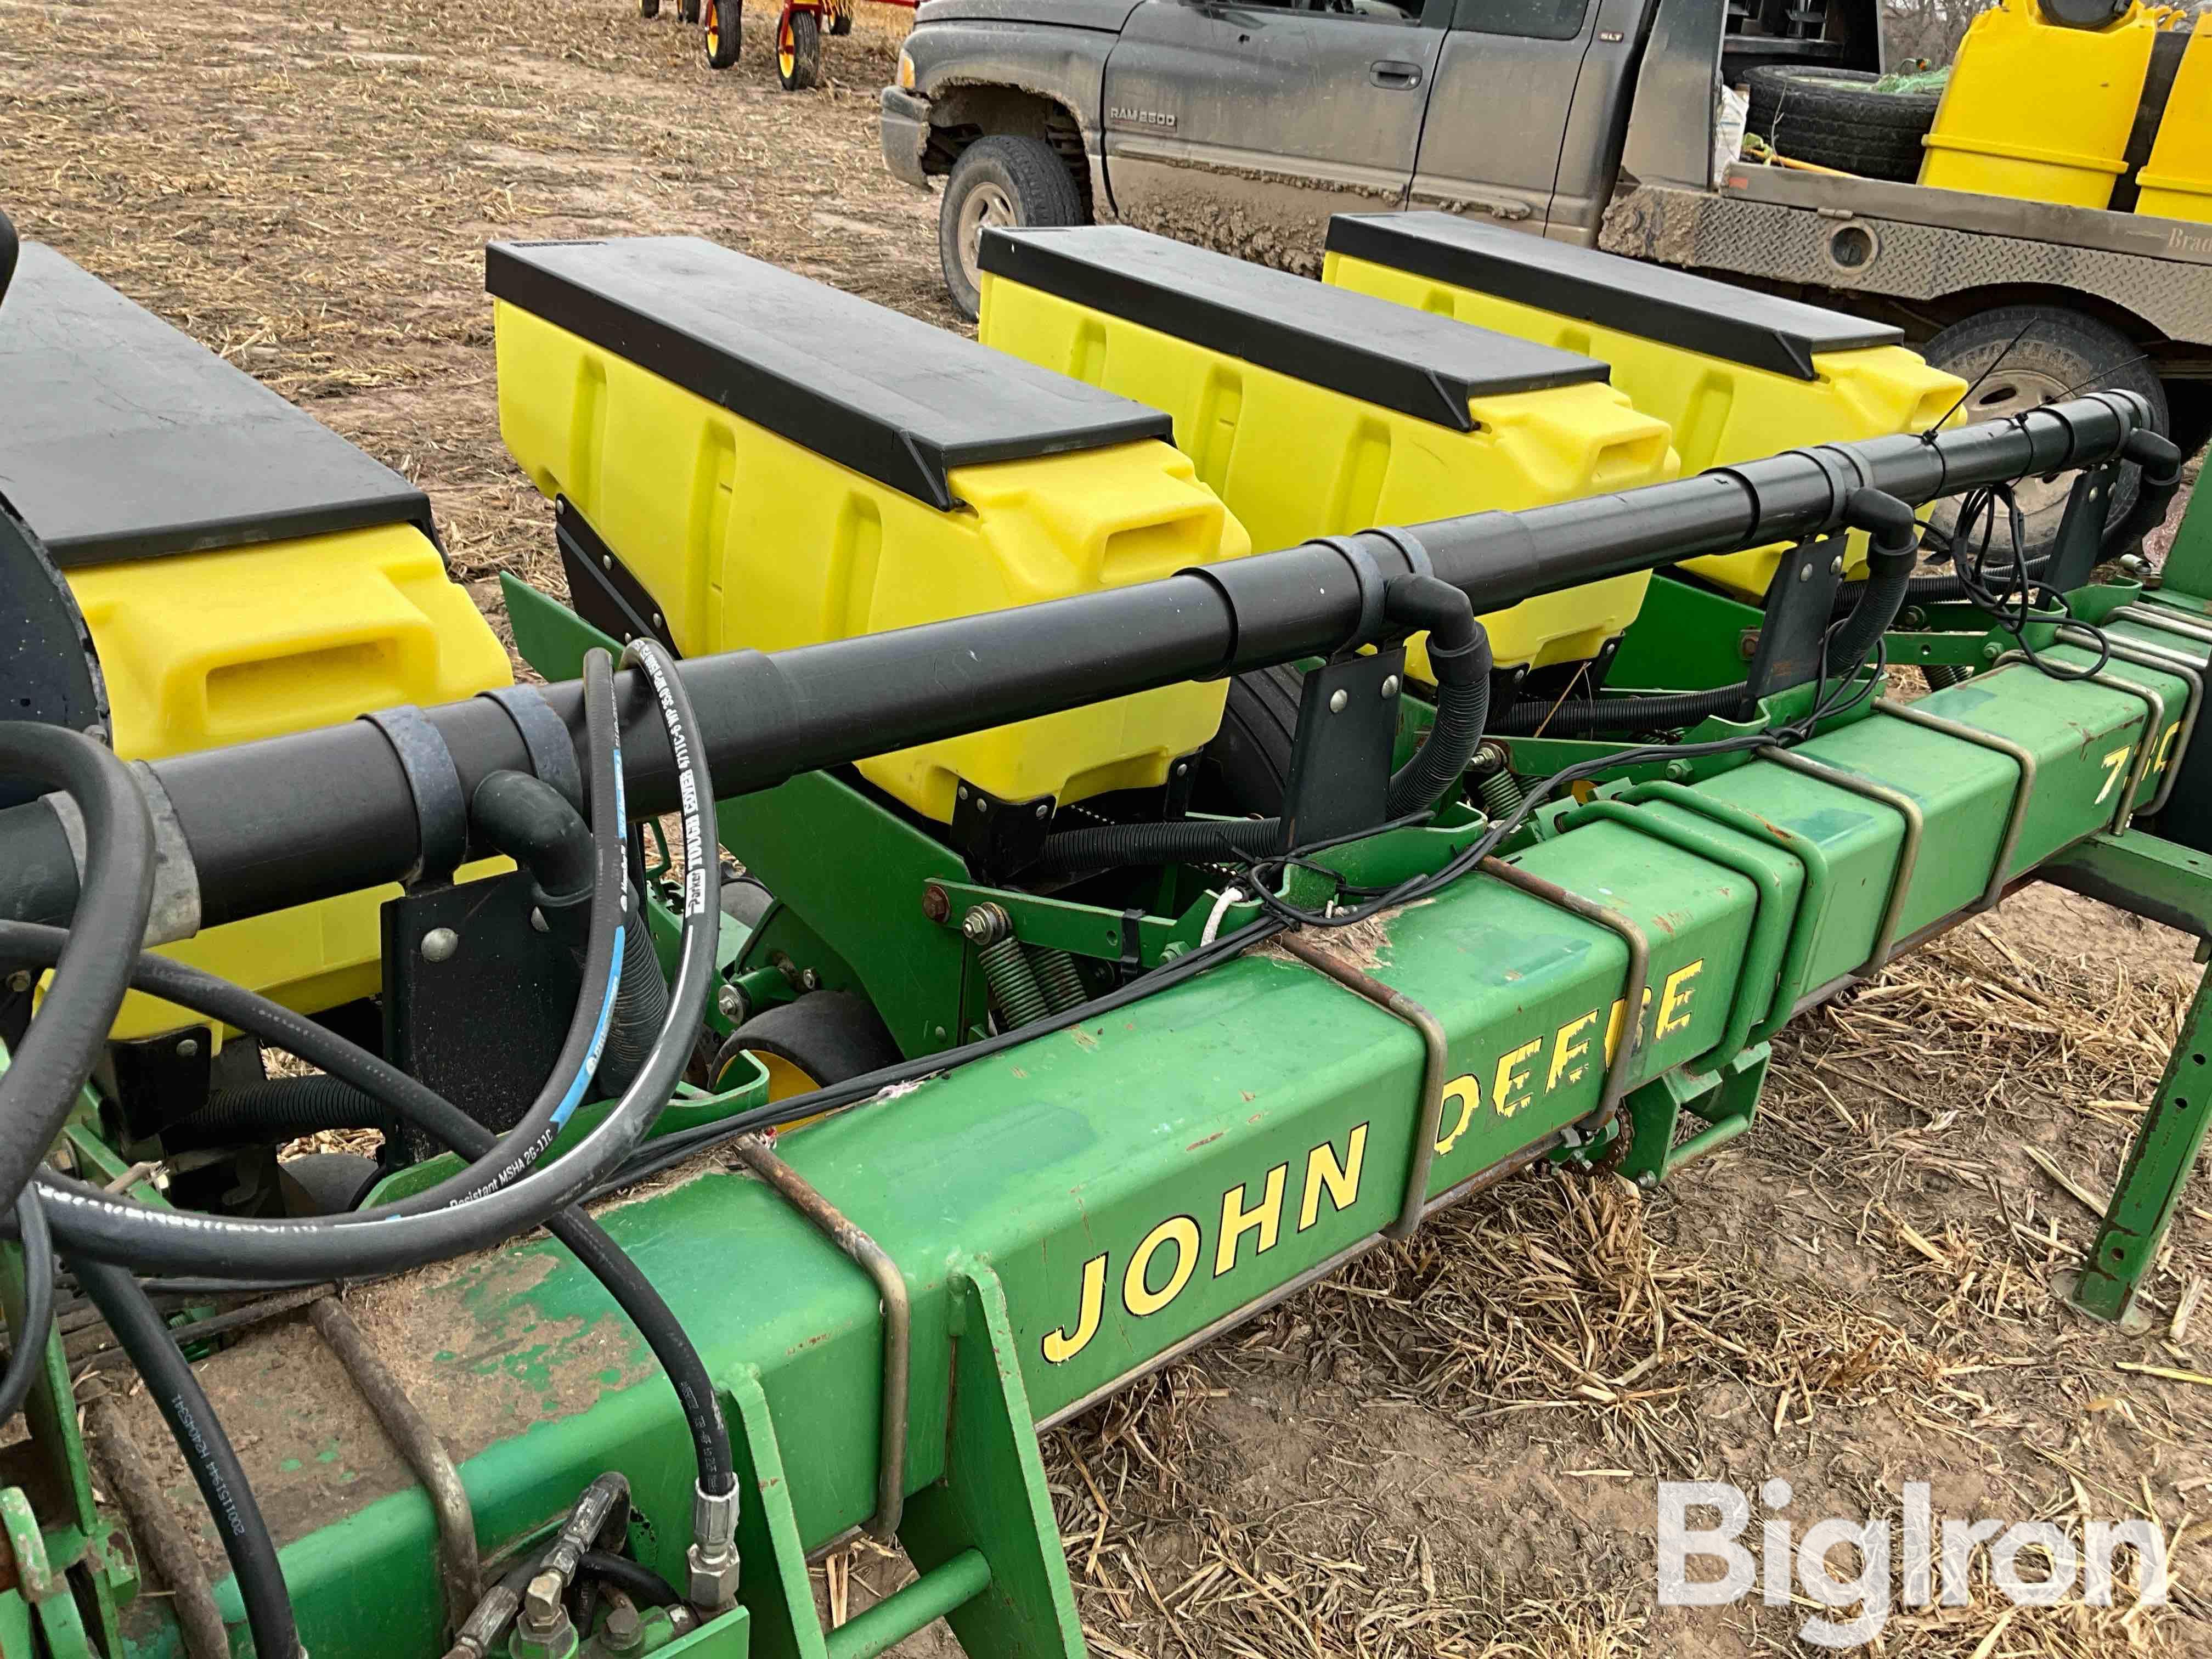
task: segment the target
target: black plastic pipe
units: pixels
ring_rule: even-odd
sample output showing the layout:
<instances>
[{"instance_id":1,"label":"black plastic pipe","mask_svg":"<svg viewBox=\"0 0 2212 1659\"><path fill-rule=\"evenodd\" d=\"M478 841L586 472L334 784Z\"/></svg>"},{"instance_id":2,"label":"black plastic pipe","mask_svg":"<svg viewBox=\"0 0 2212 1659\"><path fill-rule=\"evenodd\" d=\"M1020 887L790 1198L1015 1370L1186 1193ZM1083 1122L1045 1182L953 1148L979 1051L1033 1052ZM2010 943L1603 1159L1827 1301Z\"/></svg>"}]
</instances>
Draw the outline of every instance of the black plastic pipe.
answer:
<instances>
[{"instance_id":1,"label":"black plastic pipe","mask_svg":"<svg viewBox=\"0 0 2212 1659\"><path fill-rule=\"evenodd\" d=\"M1363 556L1384 580L1416 574L1395 532L1371 532L1206 567L1152 582L769 654L743 651L685 661L679 672L700 715L708 762L725 797L769 788L795 774L1149 689L1332 653L1360 629L1362 587L1352 559ZM1812 536L1838 526L1851 491L1869 487L1915 504L1974 487L2106 460L2150 422L2147 405L2132 393L2104 392L1982 425L1796 451L1663 484L1524 510L1441 520L1414 529L1439 578L1467 592L1477 614L1503 609L1534 595L1694 556ZM421 856L415 806L399 764L379 729L360 721L153 763L196 866L204 927L402 878ZM75 896L76 868L47 810L35 803L0 814L0 917L60 921ZM641 675L620 676L628 813L635 819L673 810L678 773ZM520 730L497 704L474 699L425 711L450 751L465 792L494 771L530 769ZM573 684L546 688L545 699L574 733L580 733L580 692Z\"/></svg>"}]
</instances>

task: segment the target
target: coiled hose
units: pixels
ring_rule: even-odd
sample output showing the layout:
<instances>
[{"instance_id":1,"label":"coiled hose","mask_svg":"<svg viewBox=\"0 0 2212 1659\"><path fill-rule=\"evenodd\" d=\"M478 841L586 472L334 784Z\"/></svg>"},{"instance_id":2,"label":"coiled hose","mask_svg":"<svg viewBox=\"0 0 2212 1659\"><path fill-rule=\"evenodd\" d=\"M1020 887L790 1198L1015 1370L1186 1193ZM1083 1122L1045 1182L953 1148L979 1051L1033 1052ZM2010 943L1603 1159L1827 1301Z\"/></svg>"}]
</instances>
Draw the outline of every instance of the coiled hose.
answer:
<instances>
[{"instance_id":1,"label":"coiled hose","mask_svg":"<svg viewBox=\"0 0 2212 1659\"><path fill-rule=\"evenodd\" d=\"M1386 820L1407 817L1435 805L1465 772L1487 724L1492 655L1490 641L1462 591L1433 576L1415 574L1392 579L1385 589L1384 617L1409 632L1427 631L1427 649L1438 690L1437 718L1420 748L1389 780L1383 816ZM1106 868L1176 863L1243 862L1282 851L1283 823L1280 818L1107 825L1048 836L1031 872L1042 876Z\"/></svg>"},{"instance_id":2,"label":"coiled hose","mask_svg":"<svg viewBox=\"0 0 2212 1659\"><path fill-rule=\"evenodd\" d=\"M271 1079L229 1091L163 1133L165 1140L176 1139L173 1147L241 1145L289 1140L326 1130L370 1128L390 1130L396 1115L354 1085L325 1074Z\"/></svg>"}]
</instances>

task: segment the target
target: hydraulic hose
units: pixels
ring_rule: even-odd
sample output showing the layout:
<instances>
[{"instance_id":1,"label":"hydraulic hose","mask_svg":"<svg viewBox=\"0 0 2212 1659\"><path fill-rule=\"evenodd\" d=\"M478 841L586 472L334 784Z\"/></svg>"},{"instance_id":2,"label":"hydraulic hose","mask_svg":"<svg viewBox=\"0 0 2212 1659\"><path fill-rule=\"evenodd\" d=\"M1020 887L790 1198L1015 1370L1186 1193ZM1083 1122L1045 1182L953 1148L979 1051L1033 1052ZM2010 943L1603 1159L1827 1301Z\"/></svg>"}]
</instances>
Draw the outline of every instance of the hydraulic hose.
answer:
<instances>
[{"instance_id":1,"label":"hydraulic hose","mask_svg":"<svg viewBox=\"0 0 2212 1659\"><path fill-rule=\"evenodd\" d=\"M240 1145L289 1140L324 1131L367 1128L388 1129L394 1114L351 1084L327 1075L274 1078L233 1091L162 1132L165 1139L194 1146Z\"/></svg>"},{"instance_id":2,"label":"hydraulic hose","mask_svg":"<svg viewBox=\"0 0 2212 1659\"><path fill-rule=\"evenodd\" d=\"M1846 503L1846 522L1870 532L1868 580L1861 586L1858 599L1830 640L1826 658L1826 671L1832 675L1848 674L1868 656L1894 620L1905 600L1918 555L1921 526L1909 504L1875 489L1854 489Z\"/></svg>"},{"instance_id":3,"label":"hydraulic hose","mask_svg":"<svg viewBox=\"0 0 2212 1659\"><path fill-rule=\"evenodd\" d=\"M665 1607L680 1605L682 1599L670 1583L658 1573L641 1564L605 1550L595 1549L586 1552L580 1559L580 1576L598 1580L645 1605Z\"/></svg>"},{"instance_id":4,"label":"hydraulic hose","mask_svg":"<svg viewBox=\"0 0 2212 1659\"><path fill-rule=\"evenodd\" d=\"M592 832L575 809L552 786L530 775L504 770L489 775L471 799L471 826L489 846L515 860L532 878L532 898L550 929L582 951L584 922L595 884ZM649 936L626 890L619 988L596 1079L599 1096L617 1095L633 1079L668 1018L668 988Z\"/></svg>"},{"instance_id":5,"label":"hydraulic hose","mask_svg":"<svg viewBox=\"0 0 2212 1659\"><path fill-rule=\"evenodd\" d=\"M155 866L154 830L145 801L124 764L106 745L72 730L27 721L0 722L0 776L27 779L66 795L82 821L83 873L67 946L58 956L53 979L0 1078L0 1208L12 1209L55 1139L104 1047L126 988L130 962L142 946L152 901Z\"/></svg>"},{"instance_id":6,"label":"hydraulic hose","mask_svg":"<svg viewBox=\"0 0 2212 1659\"><path fill-rule=\"evenodd\" d=\"M228 1218L141 1208L74 1180L41 1176L55 1237L69 1253L128 1263L145 1272L245 1278L340 1278L397 1272L488 1245L539 1224L581 1197L625 1159L660 1112L690 1058L715 977L720 865L707 853L703 817L714 797L689 703L665 652L649 641L639 641L624 653L640 661L658 698L681 772L680 797L686 845L684 922L672 1019L645 1068L605 1117L566 1157L500 1184L478 1190L428 1214L420 1213L428 1195L351 1214L271 1219Z\"/></svg>"},{"instance_id":7,"label":"hydraulic hose","mask_svg":"<svg viewBox=\"0 0 2212 1659\"><path fill-rule=\"evenodd\" d=\"M21 1409L45 1364L52 1319L55 1261L52 1239L37 1187L27 1186L16 1200L15 1215L22 1245L25 1285L23 1317L11 1335L11 1348L5 1372L0 1375L0 1428L3 1428Z\"/></svg>"},{"instance_id":8,"label":"hydraulic hose","mask_svg":"<svg viewBox=\"0 0 2212 1659\"><path fill-rule=\"evenodd\" d=\"M90 1257L74 1257L70 1262L79 1283L95 1304L151 1392L213 1517L238 1587L257 1659L300 1659L301 1650L292 1606L271 1539L239 1460L198 1382L157 1312L127 1271Z\"/></svg>"},{"instance_id":9,"label":"hydraulic hose","mask_svg":"<svg viewBox=\"0 0 2212 1659\"><path fill-rule=\"evenodd\" d=\"M1408 632L1427 631L1428 652L1438 690L1437 717L1418 752L1394 773L1387 787L1383 818L1393 821L1433 807L1463 774L1485 732L1492 660L1490 642L1464 592L1432 576L1416 574L1393 579L1385 588L1384 617ZM1039 875L1176 863L1246 862L1285 850L1280 817L1100 826L1049 836L1031 871Z\"/></svg>"},{"instance_id":10,"label":"hydraulic hose","mask_svg":"<svg viewBox=\"0 0 2212 1659\"><path fill-rule=\"evenodd\" d=\"M1569 700L1555 703L1537 700L1516 703L1495 723L1493 732L1504 736L1547 735L1568 736L1595 732L1621 732L1686 726L1711 717L1732 717L1741 713L1748 695L1748 684L1741 683L1708 691L1639 697Z\"/></svg>"}]
</instances>

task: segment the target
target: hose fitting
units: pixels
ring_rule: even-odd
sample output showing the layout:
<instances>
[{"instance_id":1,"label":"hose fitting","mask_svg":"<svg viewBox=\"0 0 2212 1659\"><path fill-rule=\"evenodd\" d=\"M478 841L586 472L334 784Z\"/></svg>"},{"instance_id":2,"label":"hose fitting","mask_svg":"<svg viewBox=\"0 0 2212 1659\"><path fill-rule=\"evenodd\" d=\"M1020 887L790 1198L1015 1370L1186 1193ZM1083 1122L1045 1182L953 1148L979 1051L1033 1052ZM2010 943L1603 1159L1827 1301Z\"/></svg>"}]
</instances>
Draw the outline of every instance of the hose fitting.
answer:
<instances>
[{"instance_id":1,"label":"hose fitting","mask_svg":"<svg viewBox=\"0 0 2212 1659\"><path fill-rule=\"evenodd\" d=\"M687 1553L689 1600L711 1615L733 1605L739 1583L739 1557L736 1539L740 1503L738 1488L733 1481L730 1492L716 1496L695 1485L694 1504L694 1540Z\"/></svg>"}]
</instances>

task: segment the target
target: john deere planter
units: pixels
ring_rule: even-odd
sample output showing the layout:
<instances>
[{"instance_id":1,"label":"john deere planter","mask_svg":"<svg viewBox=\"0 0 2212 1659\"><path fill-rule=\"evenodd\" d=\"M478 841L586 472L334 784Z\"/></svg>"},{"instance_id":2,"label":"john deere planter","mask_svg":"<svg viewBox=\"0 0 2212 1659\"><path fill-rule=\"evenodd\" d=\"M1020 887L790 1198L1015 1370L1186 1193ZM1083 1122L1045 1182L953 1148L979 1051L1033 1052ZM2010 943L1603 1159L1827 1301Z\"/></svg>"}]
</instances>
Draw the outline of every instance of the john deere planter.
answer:
<instances>
[{"instance_id":1,"label":"john deere planter","mask_svg":"<svg viewBox=\"0 0 2212 1659\"><path fill-rule=\"evenodd\" d=\"M2023 882L2052 880L2212 937L2212 769L2195 739L2212 641L2212 508L2185 526L2160 583L2092 580L2116 468L2143 470L2124 538L2164 517L2180 459L2129 394L2094 392L2004 423L1928 429L1956 395L1877 337L1768 316L1836 396L1795 404L1779 454L1665 388L1751 363L1680 307L1539 343L1121 236L1057 231L992 240L984 340L972 344L698 241L493 247L502 431L554 510L565 592L505 586L515 643L547 683L509 687L441 565L419 495L43 249L29 249L0 315L0 372L29 415L0 436L9 720L0 724L0 1286L11 1338L0 1401L28 1431L0 1452L0 1650L61 1656L629 1656L863 1659L941 1615L979 1656L1083 1652L1035 1434L1480 1188L1540 1163L1650 1188L1754 1127L1774 1034ZM2125 1315L2203 1142L2207 1006L2200 994L2133 1144L2075 1297L2100 1318ZM807 1559L859 1528L900 1544L919 1579L834 1632L817 1620ZM2014 551L2009 485L2072 474L2070 531L2039 567ZM301 1134L380 1129L377 1152L277 1160ZM206 1506L185 1514L147 1464L173 1443ZM374 948L334 945L344 906L374 908ZM1944 688L1905 702L1886 669L1909 659ZM148 1387L71 1395L84 1374Z\"/></svg>"}]
</instances>

